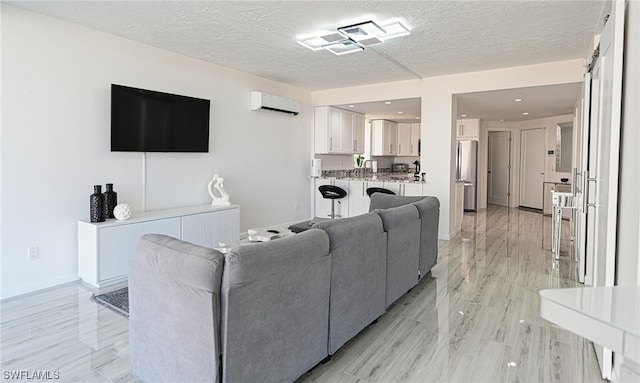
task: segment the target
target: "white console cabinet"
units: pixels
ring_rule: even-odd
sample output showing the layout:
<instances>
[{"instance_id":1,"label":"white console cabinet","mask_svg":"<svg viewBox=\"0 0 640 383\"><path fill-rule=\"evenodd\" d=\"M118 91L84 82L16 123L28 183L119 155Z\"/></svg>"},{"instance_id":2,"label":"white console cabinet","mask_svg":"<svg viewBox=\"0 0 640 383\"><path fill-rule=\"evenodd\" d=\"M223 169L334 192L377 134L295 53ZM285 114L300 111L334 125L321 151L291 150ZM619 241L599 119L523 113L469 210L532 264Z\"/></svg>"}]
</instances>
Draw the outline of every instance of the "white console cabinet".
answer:
<instances>
[{"instance_id":1,"label":"white console cabinet","mask_svg":"<svg viewBox=\"0 0 640 383\"><path fill-rule=\"evenodd\" d=\"M239 241L239 205L221 206L202 205L198 206L146 212L132 215L130 219L121 221L111 220L102 223L78 222L78 272L83 281L94 287L99 288L128 280L128 262L133 254L141 236L148 233L165 234L185 241L212 248L218 246L218 241Z\"/></svg>"}]
</instances>

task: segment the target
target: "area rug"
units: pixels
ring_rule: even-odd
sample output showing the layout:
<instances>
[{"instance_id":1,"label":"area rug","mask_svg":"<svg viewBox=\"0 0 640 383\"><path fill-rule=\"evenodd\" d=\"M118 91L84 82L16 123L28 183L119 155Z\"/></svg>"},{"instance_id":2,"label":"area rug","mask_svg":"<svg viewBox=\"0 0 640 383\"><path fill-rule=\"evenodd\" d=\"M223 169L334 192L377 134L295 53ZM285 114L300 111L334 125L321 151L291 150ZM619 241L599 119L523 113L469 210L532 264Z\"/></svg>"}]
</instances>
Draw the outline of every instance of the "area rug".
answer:
<instances>
[{"instance_id":1,"label":"area rug","mask_svg":"<svg viewBox=\"0 0 640 383\"><path fill-rule=\"evenodd\" d=\"M98 295L93 294L90 299L95 302L127 318L129 317L128 310L129 312L128 290L128 286L114 291Z\"/></svg>"}]
</instances>

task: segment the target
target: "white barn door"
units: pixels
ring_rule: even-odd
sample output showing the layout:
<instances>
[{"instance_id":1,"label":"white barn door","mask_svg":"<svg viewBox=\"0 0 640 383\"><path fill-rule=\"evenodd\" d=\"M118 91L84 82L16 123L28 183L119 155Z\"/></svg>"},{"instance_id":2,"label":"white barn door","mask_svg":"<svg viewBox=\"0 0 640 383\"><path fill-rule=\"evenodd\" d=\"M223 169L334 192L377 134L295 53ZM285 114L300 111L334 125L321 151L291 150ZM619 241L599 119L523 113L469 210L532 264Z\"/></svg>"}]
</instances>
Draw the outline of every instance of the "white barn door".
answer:
<instances>
[{"instance_id":1,"label":"white barn door","mask_svg":"<svg viewBox=\"0 0 640 383\"><path fill-rule=\"evenodd\" d=\"M615 282L616 235L617 229L618 187L620 134L622 95L623 51L625 0L616 0L612 5L612 12L602 32L599 48L600 54L592 70L591 114L590 122L587 173L585 189L587 201L586 218L586 250L587 274L595 286L612 286ZM603 378L612 379L612 350L596 345L596 351ZM601 307L603 315L610 311L611 307Z\"/></svg>"}]
</instances>

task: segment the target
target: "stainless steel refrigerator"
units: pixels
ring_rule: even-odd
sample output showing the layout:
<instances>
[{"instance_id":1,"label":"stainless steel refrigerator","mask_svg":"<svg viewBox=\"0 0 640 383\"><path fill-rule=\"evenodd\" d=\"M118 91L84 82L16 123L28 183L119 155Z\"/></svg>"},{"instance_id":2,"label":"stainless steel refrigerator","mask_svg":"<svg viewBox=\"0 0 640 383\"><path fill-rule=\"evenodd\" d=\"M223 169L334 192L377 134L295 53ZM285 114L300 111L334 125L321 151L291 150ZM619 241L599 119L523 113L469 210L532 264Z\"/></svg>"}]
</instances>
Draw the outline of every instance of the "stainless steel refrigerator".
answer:
<instances>
[{"instance_id":1,"label":"stainless steel refrigerator","mask_svg":"<svg viewBox=\"0 0 640 383\"><path fill-rule=\"evenodd\" d=\"M463 140L457 142L457 181L464 181L464 211L476 211L477 207L477 148L478 142L471 140Z\"/></svg>"}]
</instances>

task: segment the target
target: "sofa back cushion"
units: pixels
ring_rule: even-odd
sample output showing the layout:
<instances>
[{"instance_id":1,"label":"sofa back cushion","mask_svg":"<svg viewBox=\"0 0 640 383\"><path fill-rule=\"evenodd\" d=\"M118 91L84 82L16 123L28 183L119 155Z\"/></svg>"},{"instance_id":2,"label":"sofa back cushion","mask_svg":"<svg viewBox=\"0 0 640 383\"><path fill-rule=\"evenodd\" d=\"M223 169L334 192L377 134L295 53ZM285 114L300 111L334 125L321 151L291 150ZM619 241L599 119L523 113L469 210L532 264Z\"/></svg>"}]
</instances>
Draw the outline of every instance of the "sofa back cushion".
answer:
<instances>
[{"instance_id":1,"label":"sofa back cushion","mask_svg":"<svg viewBox=\"0 0 640 383\"><path fill-rule=\"evenodd\" d=\"M219 366L219 341L220 295L224 258L220 252L159 234L146 234L140 239L137 249L129 263L129 322L130 356L132 372L144 381L172 381L217 382Z\"/></svg>"},{"instance_id":2,"label":"sofa back cushion","mask_svg":"<svg viewBox=\"0 0 640 383\"><path fill-rule=\"evenodd\" d=\"M438 234L439 212L440 203L436 197L430 196L404 196L388 195L378 193L371 195L370 207L370 211L377 209L387 209L413 203L417 208L420 216L421 222L420 257L420 264L419 269L421 278L425 276L437 262L438 246Z\"/></svg>"},{"instance_id":3,"label":"sofa back cushion","mask_svg":"<svg viewBox=\"0 0 640 383\"><path fill-rule=\"evenodd\" d=\"M373 193L370 198L370 204L369 211L371 212L377 209L387 209L400 206L406 205L415 202L417 202L424 198L420 196L407 196L391 195L380 193Z\"/></svg>"},{"instance_id":4,"label":"sofa back cushion","mask_svg":"<svg viewBox=\"0 0 640 383\"><path fill-rule=\"evenodd\" d=\"M417 208L412 204L392 208L373 210L381 217L384 229L387 233L387 264L386 287L386 304L387 308L419 282L419 275L418 277L421 222Z\"/></svg>"},{"instance_id":5,"label":"sofa back cushion","mask_svg":"<svg viewBox=\"0 0 640 383\"><path fill-rule=\"evenodd\" d=\"M421 220L420 258L420 275L422 279L432 268L437 263L438 249L439 212L440 204L438 198L431 196L424 197L419 201L412 203L418 210Z\"/></svg>"},{"instance_id":6,"label":"sofa back cushion","mask_svg":"<svg viewBox=\"0 0 640 383\"><path fill-rule=\"evenodd\" d=\"M222 285L222 321L221 330L222 344L223 382L293 381L327 356L327 348L331 262L328 237L323 231L310 229L300 234L266 242L238 246L230 250L225 256L225 266Z\"/></svg>"},{"instance_id":7,"label":"sofa back cushion","mask_svg":"<svg viewBox=\"0 0 640 383\"><path fill-rule=\"evenodd\" d=\"M329 348L329 354L333 354L343 345L385 312L386 270L386 236L379 215L372 212L354 217L318 222L312 227L324 230L329 236L332 261Z\"/></svg>"}]
</instances>

